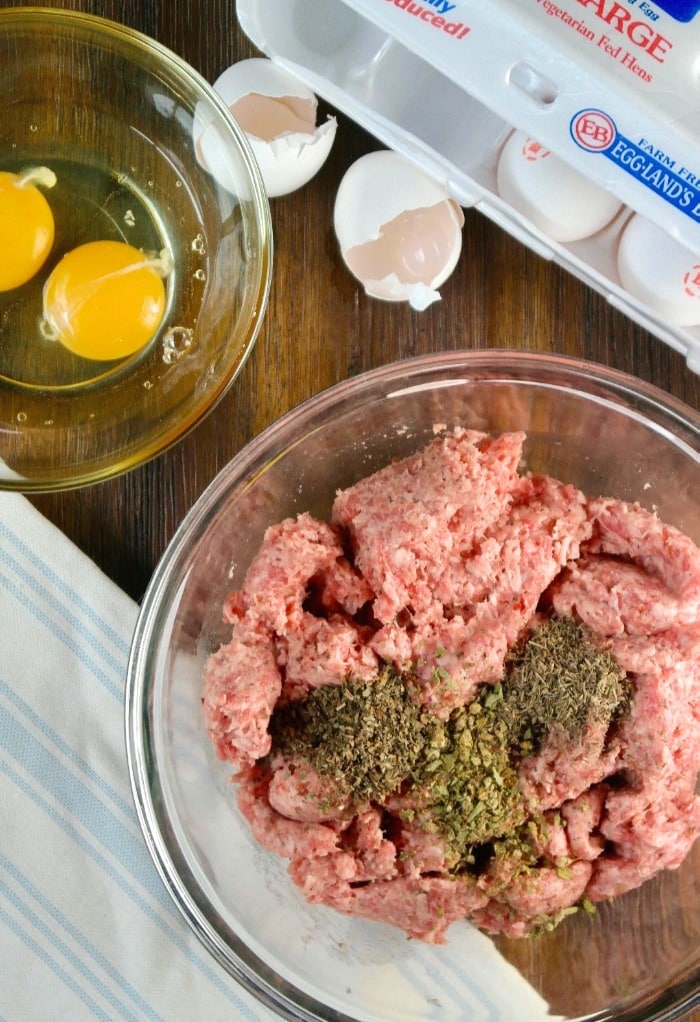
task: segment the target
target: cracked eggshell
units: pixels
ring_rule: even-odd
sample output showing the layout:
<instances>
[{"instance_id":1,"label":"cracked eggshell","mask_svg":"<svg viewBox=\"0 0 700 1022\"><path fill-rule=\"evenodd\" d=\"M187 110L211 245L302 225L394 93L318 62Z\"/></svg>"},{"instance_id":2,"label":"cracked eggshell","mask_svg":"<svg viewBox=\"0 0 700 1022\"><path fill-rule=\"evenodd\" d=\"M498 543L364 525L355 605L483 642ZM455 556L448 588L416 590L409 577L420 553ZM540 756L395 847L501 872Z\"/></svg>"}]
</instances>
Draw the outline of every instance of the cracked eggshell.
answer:
<instances>
[{"instance_id":1,"label":"cracked eggshell","mask_svg":"<svg viewBox=\"0 0 700 1022\"><path fill-rule=\"evenodd\" d=\"M323 124L316 126L318 100L314 93L291 74L266 58L252 58L238 62L227 69L214 82L213 87L223 100L246 135L259 167L267 195L271 198L290 193L307 183L320 169L332 148L337 126L336 118L329 116ZM195 147L200 160L225 188L227 175L217 159L217 140L201 121L194 128Z\"/></svg>"},{"instance_id":2,"label":"cracked eggshell","mask_svg":"<svg viewBox=\"0 0 700 1022\"><path fill-rule=\"evenodd\" d=\"M460 258L465 215L443 186L401 155L388 149L364 155L350 167L341 181L334 207L334 228L343 259L351 272L363 285L367 294L388 301L407 301L414 309L421 310L440 298L437 288L450 276Z\"/></svg>"}]
</instances>

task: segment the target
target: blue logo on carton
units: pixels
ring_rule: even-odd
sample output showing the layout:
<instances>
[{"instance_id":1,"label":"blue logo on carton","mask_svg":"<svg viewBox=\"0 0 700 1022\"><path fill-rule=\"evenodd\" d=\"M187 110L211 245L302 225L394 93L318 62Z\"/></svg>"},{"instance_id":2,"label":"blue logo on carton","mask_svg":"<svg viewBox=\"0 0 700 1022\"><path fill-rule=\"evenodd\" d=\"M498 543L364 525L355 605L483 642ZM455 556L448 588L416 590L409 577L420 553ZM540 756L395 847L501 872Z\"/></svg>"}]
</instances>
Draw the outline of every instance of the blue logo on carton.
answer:
<instances>
[{"instance_id":1,"label":"blue logo on carton","mask_svg":"<svg viewBox=\"0 0 700 1022\"><path fill-rule=\"evenodd\" d=\"M700 10L700 0L654 0L656 6L679 21L686 22L690 21Z\"/></svg>"},{"instance_id":2,"label":"blue logo on carton","mask_svg":"<svg viewBox=\"0 0 700 1022\"><path fill-rule=\"evenodd\" d=\"M673 158L657 149L644 138L636 142L620 134L613 119L603 110L588 108L576 113L570 123L570 133L574 142L583 150L603 156L695 222L700 224L700 176L692 173Z\"/></svg>"}]
</instances>

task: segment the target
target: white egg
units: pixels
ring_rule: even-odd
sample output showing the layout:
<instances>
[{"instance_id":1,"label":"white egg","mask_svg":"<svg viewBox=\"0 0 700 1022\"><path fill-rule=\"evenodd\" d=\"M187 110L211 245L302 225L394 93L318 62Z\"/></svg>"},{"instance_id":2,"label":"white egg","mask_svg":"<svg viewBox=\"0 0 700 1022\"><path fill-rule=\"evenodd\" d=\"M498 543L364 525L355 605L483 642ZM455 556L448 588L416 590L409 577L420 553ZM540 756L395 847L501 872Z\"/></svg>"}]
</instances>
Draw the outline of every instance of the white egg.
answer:
<instances>
[{"instance_id":1,"label":"white egg","mask_svg":"<svg viewBox=\"0 0 700 1022\"><path fill-rule=\"evenodd\" d=\"M463 212L444 187L403 156L387 149L364 155L350 167L341 181L334 207L334 228L343 259L351 272L362 283L367 294L388 301L407 301L415 309L422 310L441 297L436 289L449 277L459 260L462 242Z\"/></svg>"},{"instance_id":2,"label":"white egg","mask_svg":"<svg viewBox=\"0 0 700 1022\"><path fill-rule=\"evenodd\" d=\"M629 293L673 323L680 326L695 326L700 324L700 256L682 245L656 224L638 213L631 217L623 232L618 249L618 269L623 286Z\"/></svg>"},{"instance_id":3,"label":"white egg","mask_svg":"<svg viewBox=\"0 0 700 1022\"><path fill-rule=\"evenodd\" d=\"M563 243L575 241L595 234L610 222L623 205L615 196L587 178L525 132L516 130L508 139L500 155L497 173L497 186L499 195L551 239Z\"/></svg>"},{"instance_id":4,"label":"white egg","mask_svg":"<svg viewBox=\"0 0 700 1022\"><path fill-rule=\"evenodd\" d=\"M332 148L337 126L336 118L329 116L322 125L316 126L318 100L314 93L290 73L266 58L250 58L236 63L224 71L213 85L246 135L258 164L268 197L272 198L290 193L307 183L320 169ZM230 187L231 176L220 156L220 143L203 116L195 117L194 134L195 146L199 160L217 179L223 188Z\"/></svg>"}]
</instances>

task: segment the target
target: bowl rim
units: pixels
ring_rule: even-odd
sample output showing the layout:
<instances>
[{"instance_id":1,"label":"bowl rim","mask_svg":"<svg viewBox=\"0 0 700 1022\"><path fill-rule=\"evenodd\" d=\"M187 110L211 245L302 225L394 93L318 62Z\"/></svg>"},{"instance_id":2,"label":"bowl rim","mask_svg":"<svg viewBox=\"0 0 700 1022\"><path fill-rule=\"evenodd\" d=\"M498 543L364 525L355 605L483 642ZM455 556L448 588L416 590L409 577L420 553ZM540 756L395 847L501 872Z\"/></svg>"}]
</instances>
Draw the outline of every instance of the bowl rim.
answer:
<instances>
[{"instance_id":1,"label":"bowl rim","mask_svg":"<svg viewBox=\"0 0 700 1022\"><path fill-rule=\"evenodd\" d=\"M334 384L290 409L244 446L218 473L187 513L161 558L143 597L132 640L127 670L124 721L129 776L139 824L153 862L167 890L186 922L215 960L252 995L286 1019L316 1022L321 1018L335 1022L356 1022L356 1017L333 1010L278 976L234 935L235 949L223 938L222 928L229 932L224 921L213 921L217 911L206 905L206 895L169 837L164 808L155 806L154 785L158 785L151 755L152 679L148 668L150 645L164 619L160 603L172 567L181 568L192 558L186 553L200 546L209 516L218 509L227 492L231 477L254 480L263 467L281 451L295 445L293 441L278 446L277 436L295 421L306 437L341 394L350 400L360 397L367 385L402 377L402 385L389 392L395 398L415 388L410 381L429 368L446 372L459 368L463 375L451 382L512 381L518 372L522 383L549 384L533 374L549 373L554 387L569 389L574 382L587 384L584 396L596 398L590 389L595 383L602 399L635 416L627 402L642 398L659 418L670 418L684 436L674 438L700 466L700 414L660 388L622 372L582 358L502 349L485 349L477 351L452 351L411 357L374 368ZM678 977L672 987L645 998L616 1015L604 1009L589 1018L607 1022L676 1022L699 1002L697 970L694 975ZM177 573L181 585L185 573ZM428 386L446 385L444 380Z\"/></svg>"},{"instance_id":2,"label":"bowl rim","mask_svg":"<svg viewBox=\"0 0 700 1022\"><path fill-rule=\"evenodd\" d=\"M307 428L342 396L350 402L369 385L379 384L402 374L409 381L429 368L446 373L457 368L472 375L453 380L454 384L479 380L502 381L513 379L541 383L530 374L546 373L565 391L577 383L584 384L587 398L596 398L590 389L593 384L597 385L600 399L629 410L628 402L646 402L645 414L658 425L661 419L668 418L685 437L675 437L700 464L700 411L652 383L607 365L581 357L518 349L487 348L483 349L458 349L412 356L387 363L345 378L313 394L280 415L249 441L219 470L189 510L172 539L170 546L176 543L180 532L192 526L203 508L220 497L220 491L226 488L229 475L236 470L252 470L293 419ZM392 389L391 394L397 397L410 391L410 385Z\"/></svg>"},{"instance_id":3,"label":"bowl rim","mask_svg":"<svg viewBox=\"0 0 700 1022\"><path fill-rule=\"evenodd\" d=\"M250 142L228 107L207 79L180 55L144 32L107 17L76 10L33 6L12 8L0 7L0 33L53 22L62 28L116 38L134 61L147 54L167 66L174 76L187 83L214 110L239 150L250 193L249 202L259 238L255 247L260 271L251 282L246 301L250 311L240 345L240 356L206 392L206 400L200 399L164 431L161 427L144 438L143 434L122 451L102 451L83 468L79 460L63 462L60 474L51 468L48 473L30 476L0 474L0 491L30 493L53 492L73 489L118 477L160 456L187 436L216 406L239 375L254 347L266 314L271 289L274 249L271 210L261 173Z\"/></svg>"}]
</instances>

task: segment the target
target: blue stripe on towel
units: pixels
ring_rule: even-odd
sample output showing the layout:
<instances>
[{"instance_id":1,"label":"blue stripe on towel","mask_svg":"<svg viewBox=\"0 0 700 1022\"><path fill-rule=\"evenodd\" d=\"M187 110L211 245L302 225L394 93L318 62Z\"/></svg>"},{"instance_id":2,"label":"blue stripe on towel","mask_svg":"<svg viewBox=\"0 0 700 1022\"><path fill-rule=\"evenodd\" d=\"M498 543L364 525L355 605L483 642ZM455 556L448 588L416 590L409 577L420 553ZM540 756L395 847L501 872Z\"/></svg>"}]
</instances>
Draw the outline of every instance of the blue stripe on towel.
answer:
<instances>
[{"instance_id":1,"label":"blue stripe on towel","mask_svg":"<svg viewBox=\"0 0 700 1022\"><path fill-rule=\"evenodd\" d=\"M13 759L18 763L81 823L104 847L109 849L135 878L153 893L161 887L153 873L151 861L140 837L133 834L89 788L73 774L14 717L4 708L0 706L0 741Z\"/></svg>"},{"instance_id":2,"label":"blue stripe on towel","mask_svg":"<svg viewBox=\"0 0 700 1022\"><path fill-rule=\"evenodd\" d=\"M25 945L34 955L44 962L48 967L83 1003L92 1013L95 1017L103 1022L112 1022L109 1016L93 1001L73 978L60 966L58 962L25 931L14 918L7 913L0 906L0 919Z\"/></svg>"},{"instance_id":3,"label":"blue stripe on towel","mask_svg":"<svg viewBox=\"0 0 700 1022\"><path fill-rule=\"evenodd\" d=\"M124 654L128 655L130 643L107 622L95 612L93 605L87 600L45 561L38 557L35 553L18 534L9 529L4 523L0 522L0 535L8 540L11 547L21 553L24 558L37 569L40 574L46 577L51 584L52 590L61 592L67 595L72 603L79 609L83 616L93 623L116 648Z\"/></svg>"},{"instance_id":4,"label":"blue stripe on towel","mask_svg":"<svg viewBox=\"0 0 700 1022\"><path fill-rule=\"evenodd\" d=\"M27 924L29 924L51 944L59 958L69 964L83 979L88 987L92 987L95 992L114 1009L118 1011L124 1022L142 1022L142 1018L136 1015L118 998L85 961L70 948L64 939L37 915L26 900L20 897L18 893L3 885L0 889L0 895L13 906ZM89 942L84 942L83 950L88 950L92 957L95 957L94 950L91 945L85 946ZM155 1015L149 1012L149 1019L158 1021Z\"/></svg>"},{"instance_id":5,"label":"blue stripe on towel","mask_svg":"<svg viewBox=\"0 0 700 1022\"><path fill-rule=\"evenodd\" d=\"M123 814L136 823L137 819L133 803L125 799L87 762L53 729L5 682L0 678L0 695L4 696L37 730L84 774L86 778L96 785L100 790Z\"/></svg>"},{"instance_id":6,"label":"blue stripe on towel","mask_svg":"<svg viewBox=\"0 0 700 1022\"><path fill-rule=\"evenodd\" d=\"M100 951L65 915L57 906L42 893L20 869L0 853L0 865L22 888L31 900L35 902L52 918L57 925L59 932L68 934L73 941L94 960L99 967L136 1005L139 1011L137 1022L142 1022L146 1018L154 1022L162 1022L161 1018L137 991ZM131 1013L124 1010L124 1018L131 1017Z\"/></svg>"},{"instance_id":7,"label":"blue stripe on towel","mask_svg":"<svg viewBox=\"0 0 700 1022\"><path fill-rule=\"evenodd\" d=\"M112 696L122 702L124 694L123 686L117 685L112 679L102 668L70 634L61 628L36 604L32 602L24 591L6 575L0 575L0 585L30 613L36 620L40 622L85 666Z\"/></svg>"},{"instance_id":8,"label":"blue stripe on towel","mask_svg":"<svg viewBox=\"0 0 700 1022\"><path fill-rule=\"evenodd\" d=\"M261 1016L251 1011L237 995L233 980L229 980L222 971L213 969L201 958L176 929L165 920L132 885L129 881L112 866L109 861L76 830L70 818L65 819L47 802L39 792L33 790L11 766L0 761L0 769L56 824L69 835L79 848L101 868L120 889L163 933L182 954L233 1004L242 1012L242 1016L252 1022L259 1022ZM177 921L182 920L179 912L152 867L152 878L157 883L147 885L161 905L169 910Z\"/></svg>"}]
</instances>

